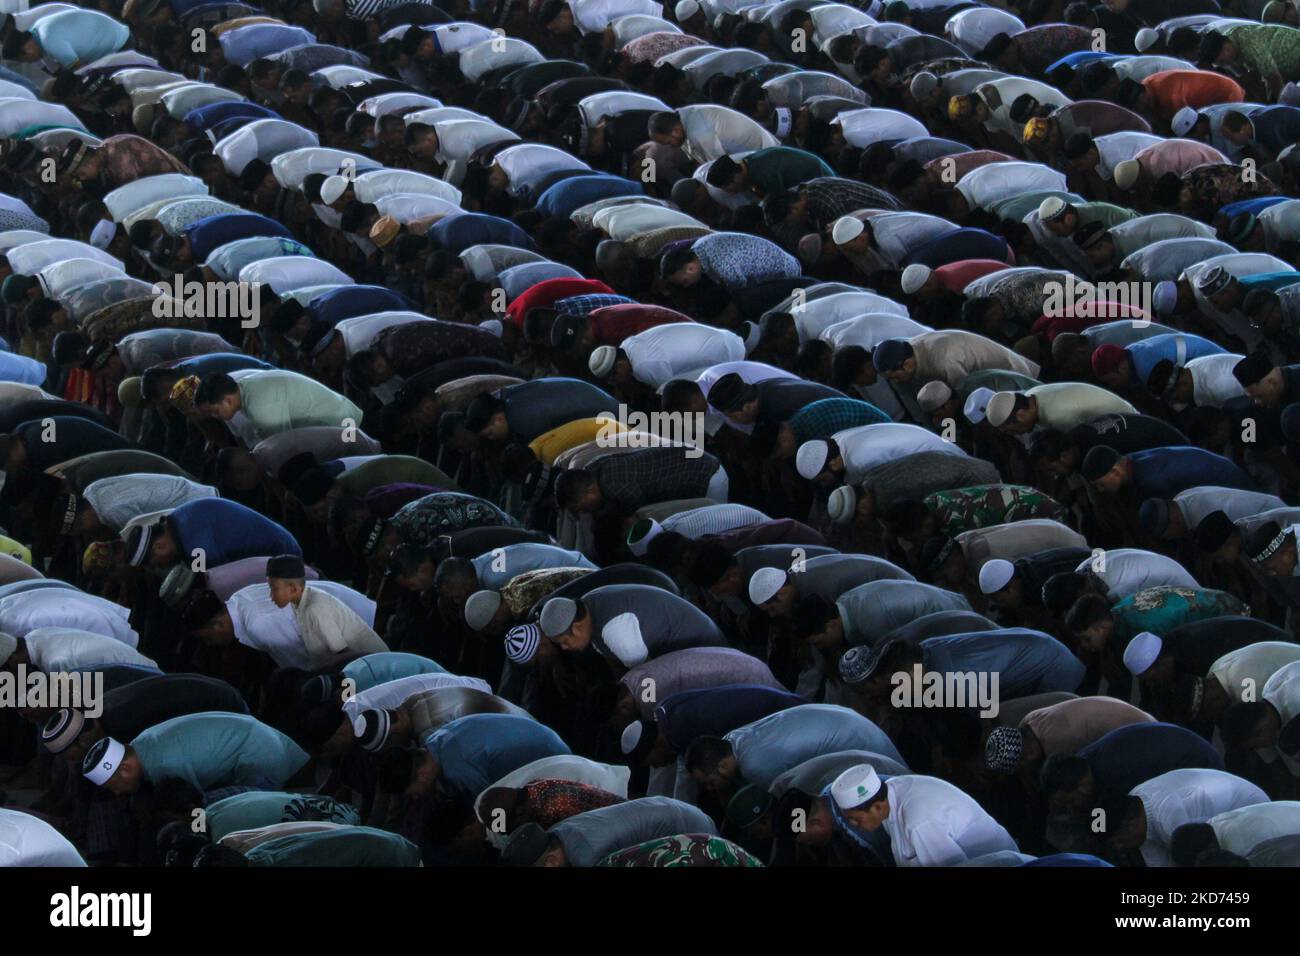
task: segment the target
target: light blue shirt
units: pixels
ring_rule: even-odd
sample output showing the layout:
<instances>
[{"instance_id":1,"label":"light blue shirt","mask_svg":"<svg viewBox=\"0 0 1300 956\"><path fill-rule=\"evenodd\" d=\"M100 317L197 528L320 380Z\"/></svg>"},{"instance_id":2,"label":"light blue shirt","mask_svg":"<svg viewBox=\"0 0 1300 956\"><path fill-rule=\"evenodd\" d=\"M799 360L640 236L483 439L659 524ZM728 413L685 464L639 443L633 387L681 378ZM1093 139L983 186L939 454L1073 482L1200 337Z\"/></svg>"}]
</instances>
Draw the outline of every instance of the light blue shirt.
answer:
<instances>
[{"instance_id":1,"label":"light blue shirt","mask_svg":"<svg viewBox=\"0 0 1300 956\"><path fill-rule=\"evenodd\" d=\"M471 560L481 588L489 590L499 590L515 577L528 571L564 567L575 567L594 570L598 567L579 552L541 543L524 542L495 549Z\"/></svg>"},{"instance_id":2,"label":"light blue shirt","mask_svg":"<svg viewBox=\"0 0 1300 956\"><path fill-rule=\"evenodd\" d=\"M68 10L46 16L33 25L31 32L40 45L44 55L65 67L85 64L121 50L130 40L130 28L105 14L91 10Z\"/></svg>"}]
</instances>

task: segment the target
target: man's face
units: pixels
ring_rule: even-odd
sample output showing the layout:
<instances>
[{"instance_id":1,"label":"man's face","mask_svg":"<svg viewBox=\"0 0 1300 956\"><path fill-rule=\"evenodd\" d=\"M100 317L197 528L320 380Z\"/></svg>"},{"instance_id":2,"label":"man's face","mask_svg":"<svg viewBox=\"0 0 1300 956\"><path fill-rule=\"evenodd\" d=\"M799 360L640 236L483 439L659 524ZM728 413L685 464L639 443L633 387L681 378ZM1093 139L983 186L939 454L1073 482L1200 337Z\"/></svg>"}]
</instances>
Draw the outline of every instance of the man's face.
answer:
<instances>
[{"instance_id":1,"label":"man's face","mask_svg":"<svg viewBox=\"0 0 1300 956\"><path fill-rule=\"evenodd\" d=\"M701 279L701 267L698 260L692 260L684 265L669 277L669 283L676 286L689 287L696 285Z\"/></svg>"},{"instance_id":2,"label":"man's face","mask_svg":"<svg viewBox=\"0 0 1300 956\"><path fill-rule=\"evenodd\" d=\"M1257 406L1267 408L1275 407L1279 404L1284 393L1284 381L1280 368L1274 368L1261 380L1251 385L1245 387L1245 391L1254 401Z\"/></svg>"},{"instance_id":3,"label":"man's face","mask_svg":"<svg viewBox=\"0 0 1300 956\"><path fill-rule=\"evenodd\" d=\"M488 181L489 190L498 191L503 191L509 186L509 177L501 167L495 165L489 170Z\"/></svg>"},{"instance_id":4,"label":"man's face","mask_svg":"<svg viewBox=\"0 0 1300 956\"><path fill-rule=\"evenodd\" d=\"M1048 805L1049 813L1054 816L1077 816L1085 811L1092 802L1095 789L1095 783L1089 771L1080 782L1077 788L1056 790L1048 797Z\"/></svg>"},{"instance_id":5,"label":"man's face","mask_svg":"<svg viewBox=\"0 0 1300 956\"><path fill-rule=\"evenodd\" d=\"M575 621L568 631L553 639L554 643L563 651L569 653L577 653L587 649L591 642L591 620L589 616L582 620Z\"/></svg>"},{"instance_id":6,"label":"man's face","mask_svg":"<svg viewBox=\"0 0 1300 956\"><path fill-rule=\"evenodd\" d=\"M1099 493L1108 494L1117 494L1124 484L1126 463L1122 459L1109 471L1097 479L1092 484Z\"/></svg>"},{"instance_id":7,"label":"man's face","mask_svg":"<svg viewBox=\"0 0 1300 956\"><path fill-rule=\"evenodd\" d=\"M509 427L507 417L504 412L497 412L492 415L488 423L480 433L480 436L489 441L496 442L505 441L509 435Z\"/></svg>"},{"instance_id":8,"label":"man's face","mask_svg":"<svg viewBox=\"0 0 1300 956\"><path fill-rule=\"evenodd\" d=\"M1132 362L1127 358L1122 360L1117 367L1097 376L1099 382L1110 390L1122 389L1132 381L1133 371Z\"/></svg>"},{"instance_id":9,"label":"man's face","mask_svg":"<svg viewBox=\"0 0 1300 956\"><path fill-rule=\"evenodd\" d=\"M268 585L271 598L278 608L283 608L295 602L302 596L305 586L304 582L294 580L278 578L268 578Z\"/></svg>"},{"instance_id":10,"label":"man's face","mask_svg":"<svg viewBox=\"0 0 1300 956\"><path fill-rule=\"evenodd\" d=\"M150 545L147 560L149 566L156 569L167 568L176 563L179 557L179 550L175 539L171 533L168 531L156 536Z\"/></svg>"},{"instance_id":11,"label":"man's face","mask_svg":"<svg viewBox=\"0 0 1300 956\"><path fill-rule=\"evenodd\" d=\"M878 800L864 807L854 808L841 811L847 820L859 829L868 832L874 832L881 826L889 814L889 800Z\"/></svg>"},{"instance_id":12,"label":"man's face","mask_svg":"<svg viewBox=\"0 0 1300 956\"><path fill-rule=\"evenodd\" d=\"M790 614L797 597L797 589L791 584L787 582L781 586L776 594L768 601L760 605L761 609L770 616L774 618L787 618Z\"/></svg>"},{"instance_id":13,"label":"man's face","mask_svg":"<svg viewBox=\"0 0 1300 956\"><path fill-rule=\"evenodd\" d=\"M1114 622L1108 618L1091 625L1079 633L1079 643L1082 648L1092 653L1100 653L1107 647L1114 629Z\"/></svg>"},{"instance_id":14,"label":"man's face","mask_svg":"<svg viewBox=\"0 0 1300 956\"><path fill-rule=\"evenodd\" d=\"M809 644L824 654L832 653L843 645L844 640L842 620L837 616L827 621L821 630L808 636Z\"/></svg>"},{"instance_id":15,"label":"man's face","mask_svg":"<svg viewBox=\"0 0 1300 956\"><path fill-rule=\"evenodd\" d=\"M112 776L104 785L109 791L119 796L133 794L139 790L143 781L142 768L138 757L133 751L129 750Z\"/></svg>"},{"instance_id":16,"label":"man's face","mask_svg":"<svg viewBox=\"0 0 1300 956\"><path fill-rule=\"evenodd\" d=\"M412 155L420 159L428 161L435 161L439 146L437 135L430 134L416 138L409 148Z\"/></svg>"},{"instance_id":17,"label":"man's face","mask_svg":"<svg viewBox=\"0 0 1300 956\"><path fill-rule=\"evenodd\" d=\"M231 394L224 397L208 405L203 406L200 410L204 417L215 418L224 421L230 421L238 410L238 394Z\"/></svg>"},{"instance_id":18,"label":"man's face","mask_svg":"<svg viewBox=\"0 0 1300 956\"><path fill-rule=\"evenodd\" d=\"M1072 235L1078 223L1078 214L1072 211L1068 211L1054 219L1044 223L1048 231L1059 237L1064 237Z\"/></svg>"},{"instance_id":19,"label":"man's face","mask_svg":"<svg viewBox=\"0 0 1300 956\"><path fill-rule=\"evenodd\" d=\"M1297 564L1297 548L1294 536L1290 536L1286 542L1272 555L1258 565L1267 575L1286 578L1292 576Z\"/></svg>"},{"instance_id":20,"label":"man's face","mask_svg":"<svg viewBox=\"0 0 1300 956\"><path fill-rule=\"evenodd\" d=\"M740 594L742 582L739 565L733 564L723 574L709 589L714 596L720 598L732 597Z\"/></svg>"},{"instance_id":21,"label":"man's face","mask_svg":"<svg viewBox=\"0 0 1300 956\"><path fill-rule=\"evenodd\" d=\"M233 642L235 638L232 618L224 610L204 625L193 630L195 636L203 645L211 647L220 647L227 646Z\"/></svg>"},{"instance_id":22,"label":"man's face","mask_svg":"<svg viewBox=\"0 0 1300 956\"><path fill-rule=\"evenodd\" d=\"M1085 254L1093 267L1099 270L1107 270L1112 263L1114 254L1114 245L1113 240L1104 237L1085 250Z\"/></svg>"},{"instance_id":23,"label":"man's face","mask_svg":"<svg viewBox=\"0 0 1300 956\"><path fill-rule=\"evenodd\" d=\"M435 568L432 561L423 561L412 574L399 577L398 584L405 589L415 592L423 592L432 588ZM459 599L462 603L469 596L468 593Z\"/></svg>"},{"instance_id":24,"label":"man's face","mask_svg":"<svg viewBox=\"0 0 1300 956\"><path fill-rule=\"evenodd\" d=\"M748 425L752 424L756 421L758 414L758 402L755 400L746 403L734 409L727 413L727 417L732 421L741 425Z\"/></svg>"},{"instance_id":25,"label":"man's face","mask_svg":"<svg viewBox=\"0 0 1300 956\"><path fill-rule=\"evenodd\" d=\"M897 383L904 383L909 382L914 378L916 373L917 363L914 357L908 357L900 366L885 373L885 376L889 381Z\"/></svg>"}]
</instances>

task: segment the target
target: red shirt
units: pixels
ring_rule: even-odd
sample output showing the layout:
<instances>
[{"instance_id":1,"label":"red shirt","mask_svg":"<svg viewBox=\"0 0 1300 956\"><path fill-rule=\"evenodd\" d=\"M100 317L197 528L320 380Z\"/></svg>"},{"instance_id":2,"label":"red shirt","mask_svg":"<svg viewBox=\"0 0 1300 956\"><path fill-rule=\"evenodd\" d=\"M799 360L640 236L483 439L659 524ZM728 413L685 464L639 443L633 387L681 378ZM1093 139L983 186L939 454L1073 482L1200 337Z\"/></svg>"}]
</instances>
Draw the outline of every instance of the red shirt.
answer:
<instances>
[{"instance_id":1,"label":"red shirt","mask_svg":"<svg viewBox=\"0 0 1300 956\"><path fill-rule=\"evenodd\" d=\"M528 312L534 308L545 308L551 306L560 299L575 296L599 293L614 294L614 290L599 280L591 279L555 278L542 281L530 287L521 294L508 306L506 313L515 322L521 326Z\"/></svg>"},{"instance_id":2,"label":"red shirt","mask_svg":"<svg viewBox=\"0 0 1300 956\"><path fill-rule=\"evenodd\" d=\"M588 315L589 327L598 345L608 345L619 346L626 339L654 326L695 321L691 317L667 307L634 303L626 303L596 309Z\"/></svg>"},{"instance_id":3,"label":"red shirt","mask_svg":"<svg viewBox=\"0 0 1300 956\"><path fill-rule=\"evenodd\" d=\"M959 295L969 283L988 274L1006 269L1009 265L1005 262L988 259L966 259L946 264L932 270L931 274L945 290Z\"/></svg>"}]
</instances>

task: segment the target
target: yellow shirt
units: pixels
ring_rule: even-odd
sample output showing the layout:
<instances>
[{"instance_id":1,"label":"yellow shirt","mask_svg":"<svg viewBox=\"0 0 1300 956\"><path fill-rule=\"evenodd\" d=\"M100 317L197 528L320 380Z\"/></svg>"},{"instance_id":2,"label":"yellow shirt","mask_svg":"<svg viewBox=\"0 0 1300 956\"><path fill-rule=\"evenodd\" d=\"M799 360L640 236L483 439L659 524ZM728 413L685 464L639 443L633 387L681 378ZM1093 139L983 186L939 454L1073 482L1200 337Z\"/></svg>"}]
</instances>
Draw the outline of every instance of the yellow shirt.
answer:
<instances>
[{"instance_id":1,"label":"yellow shirt","mask_svg":"<svg viewBox=\"0 0 1300 956\"><path fill-rule=\"evenodd\" d=\"M529 448L545 466L552 466L559 455L570 449L593 441L602 435L618 434L627 430L626 426L614 419L604 419L592 417L572 421L543 434L529 443Z\"/></svg>"},{"instance_id":2,"label":"yellow shirt","mask_svg":"<svg viewBox=\"0 0 1300 956\"><path fill-rule=\"evenodd\" d=\"M20 560L31 567L32 564L32 558L30 549L17 541L9 537L0 535L0 553L14 557Z\"/></svg>"}]
</instances>

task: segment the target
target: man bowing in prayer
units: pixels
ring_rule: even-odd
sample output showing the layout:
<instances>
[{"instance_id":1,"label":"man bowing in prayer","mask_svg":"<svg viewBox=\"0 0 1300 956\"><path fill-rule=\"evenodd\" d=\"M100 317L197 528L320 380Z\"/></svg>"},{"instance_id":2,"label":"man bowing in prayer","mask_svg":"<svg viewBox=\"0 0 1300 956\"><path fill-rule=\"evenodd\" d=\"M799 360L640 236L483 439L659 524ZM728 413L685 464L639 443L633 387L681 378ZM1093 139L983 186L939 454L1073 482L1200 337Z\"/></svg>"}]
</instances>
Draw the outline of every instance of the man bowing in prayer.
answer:
<instances>
[{"instance_id":1,"label":"man bowing in prayer","mask_svg":"<svg viewBox=\"0 0 1300 956\"><path fill-rule=\"evenodd\" d=\"M895 776L884 782L870 764L860 764L843 771L830 786L830 796L849 826L869 832L884 828L889 837L895 861L898 866L952 866L984 855L1001 851L1018 852L1018 847L1007 831L985 812L973 798L946 781L923 775Z\"/></svg>"}]
</instances>

